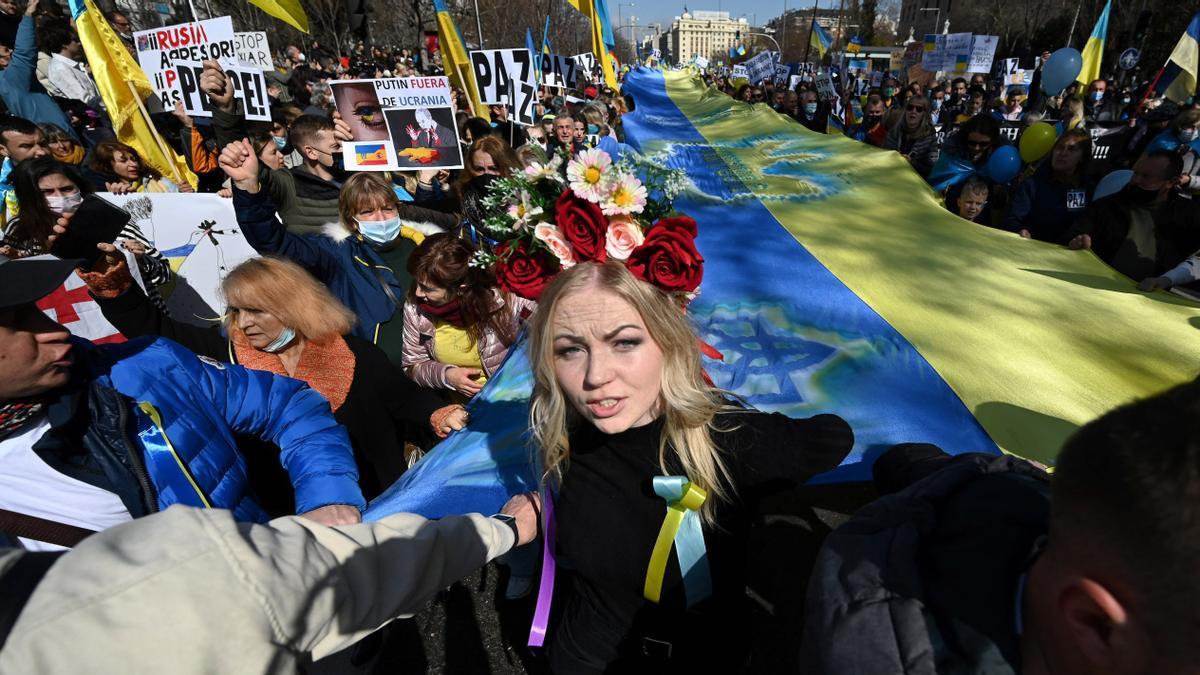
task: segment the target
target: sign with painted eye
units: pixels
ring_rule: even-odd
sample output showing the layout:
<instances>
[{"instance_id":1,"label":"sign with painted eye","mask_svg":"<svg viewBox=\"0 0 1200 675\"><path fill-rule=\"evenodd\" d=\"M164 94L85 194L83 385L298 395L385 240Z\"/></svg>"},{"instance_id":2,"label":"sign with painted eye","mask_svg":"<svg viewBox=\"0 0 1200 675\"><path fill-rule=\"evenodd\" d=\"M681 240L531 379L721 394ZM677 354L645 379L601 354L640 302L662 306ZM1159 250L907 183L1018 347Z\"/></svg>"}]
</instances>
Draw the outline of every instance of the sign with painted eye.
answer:
<instances>
[{"instance_id":1,"label":"sign with painted eye","mask_svg":"<svg viewBox=\"0 0 1200 675\"><path fill-rule=\"evenodd\" d=\"M532 56L528 49L500 49L492 50L471 51L470 56L471 69L483 104L504 104L512 106L511 93L513 89L512 82L536 82Z\"/></svg>"},{"instance_id":2,"label":"sign with painted eye","mask_svg":"<svg viewBox=\"0 0 1200 675\"><path fill-rule=\"evenodd\" d=\"M347 170L372 171L462 168L462 154L457 133L452 94L446 77L413 77L366 80L343 80L330 83L336 109L350 130L352 141L342 143L344 165Z\"/></svg>"}]
</instances>

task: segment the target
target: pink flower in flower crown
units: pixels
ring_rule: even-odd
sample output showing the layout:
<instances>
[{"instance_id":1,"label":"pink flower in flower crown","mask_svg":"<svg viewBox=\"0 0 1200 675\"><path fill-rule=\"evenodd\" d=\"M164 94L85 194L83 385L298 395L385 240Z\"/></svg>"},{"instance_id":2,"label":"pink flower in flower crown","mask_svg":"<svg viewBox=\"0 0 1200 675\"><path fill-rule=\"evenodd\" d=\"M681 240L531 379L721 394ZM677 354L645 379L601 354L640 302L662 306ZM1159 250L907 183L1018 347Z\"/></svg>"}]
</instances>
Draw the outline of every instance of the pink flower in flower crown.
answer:
<instances>
[{"instance_id":1,"label":"pink flower in flower crown","mask_svg":"<svg viewBox=\"0 0 1200 675\"><path fill-rule=\"evenodd\" d=\"M610 258L623 261L627 259L632 251L643 243L644 235L640 225L628 215L619 215L610 218L606 236L606 252Z\"/></svg>"},{"instance_id":2,"label":"pink flower in flower crown","mask_svg":"<svg viewBox=\"0 0 1200 675\"><path fill-rule=\"evenodd\" d=\"M560 262L564 270L576 264L572 246L564 238L561 231L556 226L544 223L539 223L534 228L534 236L545 244Z\"/></svg>"},{"instance_id":3,"label":"pink flower in flower crown","mask_svg":"<svg viewBox=\"0 0 1200 675\"><path fill-rule=\"evenodd\" d=\"M580 198L597 203L603 198L608 178L608 171L612 164L611 156L601 150L592 148L579 153L575 159L570 161L567 166L567 177L572 191Z\"/></svg>"},{"instance_id":4,"label":"pink flower in flower crown","mask_svg":"<svg viewBox=\"0 0 1200 675\"><path fill-rule=\"evenodd\" d=\"M603 212L607 215L638 213L643 212L647 199L647 191L643 184L634 176L626 174L611 181L608 191L600 203Z\"/></svg>"}]
</instances>

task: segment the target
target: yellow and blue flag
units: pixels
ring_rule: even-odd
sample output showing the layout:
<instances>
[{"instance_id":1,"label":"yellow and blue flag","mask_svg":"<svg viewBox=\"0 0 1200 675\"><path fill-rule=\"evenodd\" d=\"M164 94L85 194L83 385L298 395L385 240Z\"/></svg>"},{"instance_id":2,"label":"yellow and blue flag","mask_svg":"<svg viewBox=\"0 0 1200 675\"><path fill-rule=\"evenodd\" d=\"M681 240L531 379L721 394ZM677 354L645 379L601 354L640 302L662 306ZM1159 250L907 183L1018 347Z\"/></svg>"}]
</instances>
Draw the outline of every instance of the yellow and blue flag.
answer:
<instances>
[{"instance_id":1,"label":"yellow and blue flag","mask_svg":"<svg viewBox=\"0 0 1200 675\"><path fill-rule=\"evenodd\" d=\"M134 148L146 164L167 178L176 182L186 182L195 187L198 180L182 156L173 151L142 111L142 102L154 92L147 76L127 50L123 43L91 0L68 0L77 32L99 92L107 110L118 140Z\"/></svg>"},{"instance_id":2,"label":"yellow and blue flag","mask_svg":"<svg viewBox=\"0 0 1200 675\"><path fill-rule=\"evenodd\" d=\"M818 50L819 56L823 58L825 54L830 48L832 44L832 38L817 22L814 17L812 24L810 35L810 46Z\"/></svg>"},{"instance_id":3,"label":"yellow and blue flag","mask_svg":"<svg viewBox=\"0 0 1200 675\"><path fill-rule=\"evenodd\" d=\"M452 84L460 87L467 95L473 110L473 115L488 118L488 108L481 102L466 51L460 34L443 0L433 0L439 31L439 43L442 53L443 67Z\"/></svg>"},{"instance_id":4,"label":"yellow and blue flag","mask_svg":"<svg viewBox=\"0 0 1200 675\"><path fill-rule=\"evenodd\" d=\"M1111 5L1111 0L1108 0L1082 52L1082 67L1076 80L1082 84L1081 92L1086 92L1086 88L1092 81L1099 79Z\"/></svg>"},{"instance_id":5,"label":"yellow and blue flag","mask_svg":"<svg viewBox=\"0 0 1200 675\"><path fill-rule=\"evenodd\" d=\"M608 47L611 43L611 36L606 39L605 28L609 26L607 8L605 0L573 0L572 4L584 14L590 21L592 50L601 67L606 85L615 90L619 88L612 61L609 56Z\"/></svg>"},{"instance_id":6,"label":"yellow and blue flag","mask_svg":"<svg viewBox=\"0 0 1200 675\"><path fill-rule=\"evenodd\" d=\"M1195 95L1200 67L1200 12L1197 12L1192 18L1185 32L1177 43L1159 80L1157 91L1176 103L1183 104L1190 100Z\"/></svg>"},{"instance_id":7,"label":"yellow and blue flag","mask_svg":"<svg viewBox=\"0 0 1200 675\"><path fill-rule=\"evenodd\" d=\"M836 412L852 425L856 444L842 465L817 481L870 480L872 459L896 442L930 442L952 452L1010 453L1051 464L1065 439L1082 425L1113 408L1195 378L1200 360L1200 306L1164 292L1145 293L1090 252L1031 240L957 218L901 156L838 136L814 133L764 106L747 108L725 96L714 96L697 76L639 68L629 74L623 88L639 105L622 119L627 142L652 164L686 170L690 185L674 205L699 223L698 247L705 260L703 292L689 305L688 316L700 337L725 355L723 360L703 360L713 382L759 409L797 417ZM532 378L526 351L518 345L484 390L470 402L471 426L445 440L370 506L365 521L407 510L434 518L453 513L494 512L513 494L537 487L539 472L530 464L525 419Z\"/></svg>"},{"instance_id":8,"label":"yellow and blue flag","mask_svg":"<svg viewBox=\"0 0 1200 675\"><path fill-rule=\"evenodd\" d=\"M609 13L607 9L606 0L594 0L595 10L588 8L589 0L568 0L572 7L586 16L590 19L594 16L598 16L601 23L600 28L604 45L609 48L615 48L615 41L609 17ZM600 54L593 49L598 59Z\"/></svg>"}]
</instances>

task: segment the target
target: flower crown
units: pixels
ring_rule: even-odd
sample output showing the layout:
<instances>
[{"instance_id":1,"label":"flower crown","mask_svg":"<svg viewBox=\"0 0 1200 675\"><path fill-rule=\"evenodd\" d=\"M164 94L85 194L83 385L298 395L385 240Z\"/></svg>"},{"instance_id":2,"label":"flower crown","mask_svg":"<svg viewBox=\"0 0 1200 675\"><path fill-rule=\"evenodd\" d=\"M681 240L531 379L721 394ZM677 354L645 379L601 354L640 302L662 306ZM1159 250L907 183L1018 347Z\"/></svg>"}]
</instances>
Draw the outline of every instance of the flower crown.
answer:
<instances>
[{"instance_id":1,"label":"flower crown","mask_svg":"<svg viewBox=\"0 0 1200 675\"><path fill-rule=\"evenodd\" d=\"M580 262L620 260L636 277L671 294L694 294L703 278L703 260L695 246L696 221L673 210L672 201L687 186L684 173L628 158L616 163L603 149L589 149L566 161L565 178L561 172L564 157L555 155L547 164L534 163L521 172L492 181L481 203L488 214L480 225L483 231L498 242L493 250L477 252L473 265L494 265L499 286L522 297L536 300L557 273Z\"/></svg>"}]
</instances>

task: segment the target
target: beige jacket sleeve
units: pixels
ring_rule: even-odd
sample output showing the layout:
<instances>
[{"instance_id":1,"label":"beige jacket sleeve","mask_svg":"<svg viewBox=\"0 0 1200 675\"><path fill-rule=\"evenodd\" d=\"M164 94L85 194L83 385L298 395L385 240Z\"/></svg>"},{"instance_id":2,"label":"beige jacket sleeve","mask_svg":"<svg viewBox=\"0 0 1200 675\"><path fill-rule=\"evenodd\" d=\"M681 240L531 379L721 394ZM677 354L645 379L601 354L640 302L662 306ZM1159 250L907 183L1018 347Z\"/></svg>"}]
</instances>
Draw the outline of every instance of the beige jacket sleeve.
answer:
<instances>
[{"instance_id":1,"label":"beige jacket sleeve","mask_svg":"<svg viewBox=\"0 0 1200 675\"><path fill-rule=\"evenodd\" d=\"M412 514L397 514L375 523L330 528L296 517L281 518L264 525L237 523L228 511L177 507L94 535L58 561L35 590L0 655L0 673L65 672L155 672L290 673L311 654L315 660L349 646L393 618L417 613L436 593L514 546L514 535L506 524L475 514L431 521Z\"/></svg>"}]
</instances>

